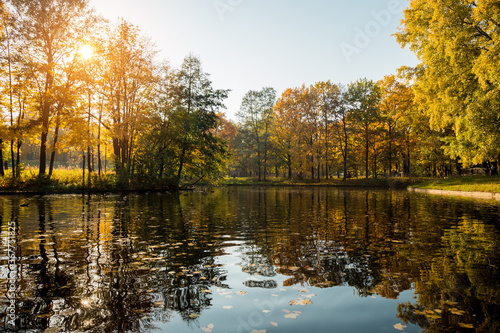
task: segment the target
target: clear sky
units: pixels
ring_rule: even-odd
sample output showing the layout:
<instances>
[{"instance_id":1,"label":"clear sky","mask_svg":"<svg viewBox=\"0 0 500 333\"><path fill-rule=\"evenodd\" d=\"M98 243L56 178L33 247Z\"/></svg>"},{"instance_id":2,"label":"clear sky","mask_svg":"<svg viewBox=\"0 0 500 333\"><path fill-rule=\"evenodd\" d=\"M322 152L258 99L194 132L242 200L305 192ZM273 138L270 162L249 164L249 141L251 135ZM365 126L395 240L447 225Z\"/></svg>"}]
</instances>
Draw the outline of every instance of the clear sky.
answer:
<instances>
[{"instance_id":1,"label":"clear sky","mask_svg":"<svg viewBox=\"0 0 500 333\"><path fill-rule=\"evenodd\" d=\"M201 59L204 71L210 73L214 88L232 90L226 102L228 118L234 119L244 94L250 90L259 90L263 87L270 86L275 88L279 96L287 88L313 84L318 81L330 80L335 83L347 84L360 78L379 80L385 75L396 73L397 68L404 65L413 66L417 63L416 57L407 49L402 49L391 35L396 32L402 18L404 9L408 4L407 0L203 0L91 0L91 5L103 16L113 21L121 17L138 26L145 36L150 37L160 51L160 60L167 59L175 67L179 67L185 55L194 54Z\"/></svg>"}]
</instances>

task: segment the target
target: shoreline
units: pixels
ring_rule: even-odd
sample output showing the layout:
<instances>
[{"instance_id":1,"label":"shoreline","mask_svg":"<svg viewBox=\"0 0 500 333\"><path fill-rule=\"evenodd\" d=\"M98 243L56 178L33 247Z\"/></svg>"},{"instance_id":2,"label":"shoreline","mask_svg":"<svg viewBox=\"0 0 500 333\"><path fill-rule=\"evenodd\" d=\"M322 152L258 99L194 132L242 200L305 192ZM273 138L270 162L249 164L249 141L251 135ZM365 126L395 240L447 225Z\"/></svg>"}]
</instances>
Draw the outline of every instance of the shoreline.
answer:
<instances>
[{"instance_id":1,"label":"shoreline","mask_svg":"<svg viewBox=\"0 0 500 333\"><path fill-rule=\"evenodd\" d=\"M490 192L466 191L445 190L433 189L428 189L413 187L408 187L408 191L414 193L429 194L433 195L452 196L472 198L500 201L500 193Z\"/></svg>"}]
</instances>

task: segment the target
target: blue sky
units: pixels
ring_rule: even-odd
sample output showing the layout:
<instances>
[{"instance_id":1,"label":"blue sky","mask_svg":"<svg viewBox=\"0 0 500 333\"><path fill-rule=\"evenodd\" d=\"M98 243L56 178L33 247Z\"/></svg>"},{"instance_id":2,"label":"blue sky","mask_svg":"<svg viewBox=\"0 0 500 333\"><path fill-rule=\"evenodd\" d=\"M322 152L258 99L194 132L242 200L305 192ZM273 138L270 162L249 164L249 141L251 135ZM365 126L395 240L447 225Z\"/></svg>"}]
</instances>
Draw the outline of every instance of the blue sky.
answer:
<instances>
[{"instance_id":1,"label":"blue sky","mask_svg":"<svg viewBox=\"0 0 500 333\"><path fill-rule=\"evenodd\" d=\"M418 60L408 49L402 49L391 34L396 32L402 18L404 9L408 4L406 0L203 0L91 0L91 5L101 14L112 21L122 17L140 28L143 34L151 38L161 52L160 59L167 59L174 67L178 67L186 55L193 54L201 59L204 71L210 73L214 88L233 90L226 101L228 117L235 119L234 115L239 108L243 95L249 90L258 90L266 86L274 87L280 95L286 88L312 84L318 81L330 80L335 83L347 84L360 78L379 80L385 75L392 74L401 66L414 66Z\"/></svg>"}]
</instances>

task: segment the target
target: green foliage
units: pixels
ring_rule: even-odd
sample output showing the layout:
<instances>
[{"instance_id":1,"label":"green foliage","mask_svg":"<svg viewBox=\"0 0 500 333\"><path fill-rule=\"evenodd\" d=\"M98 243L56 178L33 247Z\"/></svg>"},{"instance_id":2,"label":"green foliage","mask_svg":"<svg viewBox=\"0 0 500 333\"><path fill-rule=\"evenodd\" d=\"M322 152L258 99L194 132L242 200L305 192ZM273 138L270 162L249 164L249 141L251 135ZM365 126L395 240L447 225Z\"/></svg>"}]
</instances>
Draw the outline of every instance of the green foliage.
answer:
<instances>
[{"instance_id":1,"label":"green foliage","mask_svg":"<svg viewBox=\"0 0 500 333\"><path fill-rule=\"evenodd\" d=\"M134 182L141 182L150 186L179 186L183 179L197 182L203 179L215 181L222 175L227 157L227 142L214 134L221 121L217 113L223 106L223 101L227 96L227 90L213 90L207 74L202 71L200 60L192 56L187 56L179 70L173 72L167 67L162 68L162 78L158 88L155 109L151 116L150 131L141 137L136 159L137 165L137 173L132 177Z\"/></svg>"},{"instance_id":2,"label":"green foliage","mask_svg":"<svg viewBox=\"0 0 500 333\"><path fill-rule=\"evenodd\" d=\"M500 137L500 82L498 69L500 64L499 52L500 42L498 1L487 0L469 1L446 0L430 2L423 0L411 0L402 23L401 30L396 36L401 45L410 47L416 54L421 62L417 68L409 72L414 83L416 101L420 108L425 111L430 120L431 128L445 131L443 142L446 147L446 154L453 158L459 157L464 164L470 165L498 159L500 152L498 144Z\"/></svg>"}]
</instances>

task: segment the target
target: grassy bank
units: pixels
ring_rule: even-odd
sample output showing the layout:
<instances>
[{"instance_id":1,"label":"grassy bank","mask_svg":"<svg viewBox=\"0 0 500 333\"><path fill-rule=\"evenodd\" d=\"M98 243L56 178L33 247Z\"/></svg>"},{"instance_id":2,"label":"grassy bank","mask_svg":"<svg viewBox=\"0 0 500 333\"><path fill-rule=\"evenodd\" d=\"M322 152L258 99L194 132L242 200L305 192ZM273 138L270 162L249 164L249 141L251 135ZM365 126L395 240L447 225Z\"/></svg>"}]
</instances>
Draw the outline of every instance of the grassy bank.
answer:
<instances>
[{"instance_id":1,"label":"grassy bank","mask_svg":"<svg viewBox=\"0 0 500 333\"><path fill-rule=\"evenodd\" d=\"M85 175L85 184L83 181L83 174L81 169L71 168L62 168L54 169L51 177L38 177L38 168L27 167L23 170L18 178L13 178L11 170L7 170L4 176L0 178L0 191L7 193L12 192L42 192L49 193L72 192L78 192L90 189L96 191L102 191L111 190L116 187L114 173L106 172L99 177L96 173L92 173L89 178L87 172Z\"/></svg>"},{"instance_id":2,"label":"grassy bank","mask_svg":"<svg viewBox=\"0 0 500 333\"><path fill-rule=\"evenodd\" d=\"M500 192L500 175L492 176L481 176L480 175L442 179L416 178L387 178L381 177L377 179L371 178L355 178L344 180L336 178L326 180L324 179L319 180L303 179L304 180L271 177L264 181L260 181L256 178L226 178L219 181L216 185L225 186L320 186L343 187L404 189L408 187L431 189L459 191ZM55 169L51 178L46 177L42 178L38 177L38 170L34 168L25 168L19 179L13 179L9 169L4 177L0 177L0 192L8 193L27 192L58 193L75 193L89 190L94 192L105 191L140 190L153 190L160 185L156 183L153 189L144 184L128 184L126 187L117 183L114 173L109 171L99 176L95 173L91 174L89 183L88 173L85 174L85 184L82 178L82 170L75 168L61 168ZM211 185L207 183L200 185Z\"/></svg>"},{"instance_id":3,"label":"grassy bank","mask_svg":"<svg viewBox=\"0 0 500 333\"><path fill-rule=\"evenodd\" d=\"M247 178L242 177L238 178L225 178L221 183L222 185L233 186L311 186L358 187L390 188L403 189L410 185L421 181L421 179L413 178L387 178L381 177L376 179L372 178L354 178L343 180L338 178L317 180L305 179L301 180L297 179L292 179L271 177L265 181L260 181L256 178Z\"/></svg>"},{"instance_id":4,"label":"grassy bank","mask_svg":"<svg viewBox=\"0 0 500 333\"><path fill-rule=\"evenodd\" d=\"M475 176L468 176L443 179L431 179L415 184L409 185L412 187L428 189L446 190L455 191L482 192L500 193L500 175L491 176L481 175Z\"/></svg>"}]
</instances>

